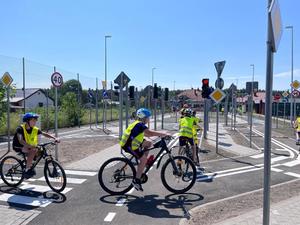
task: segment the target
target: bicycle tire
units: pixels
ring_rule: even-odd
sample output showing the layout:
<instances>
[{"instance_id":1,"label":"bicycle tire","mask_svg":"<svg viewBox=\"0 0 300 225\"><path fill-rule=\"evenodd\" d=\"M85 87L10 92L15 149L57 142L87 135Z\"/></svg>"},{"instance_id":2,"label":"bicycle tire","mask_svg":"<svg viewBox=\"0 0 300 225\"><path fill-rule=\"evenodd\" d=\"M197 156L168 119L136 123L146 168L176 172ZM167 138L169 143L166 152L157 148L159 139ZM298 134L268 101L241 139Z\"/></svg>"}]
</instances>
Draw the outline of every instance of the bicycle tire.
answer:
<instances>
[{"instance_id":1,"label":"bicycle tire","mask_svg":"<svg viewBox=\"0 0 300 225\"><path fill-rule=\"evenodd\" d=\"M163 184L166 189L173 193L177 194L181 194L186 192L190 190L193 186L195 184L197 172L196 168L192 160L185 156L178 155L180 156L175 156L171 158L168 159L164 164L161 170L161 179ZM192 174L191 178L188 182L184 181L184 182L189 183L187 186L181 189L175 189L175 188L170 186L167 180L166 171L166 170L170 163L171 165L171 169L173 169L172 163L174 162L174 164L176 160L181 160L185 162L187 167L191 167L191 170ZM177 176L174 173L174 169L173 172L173 176ZM182 179L183 181L183 176Z\"/></svg>"},{"instance_id":2,"label":"bicycle tire","mask_svg":"<svg viewBox=\"0 0 300 225\"><path fill-rule=\"evenodd\" d=\"M126 193L132 189L133 187L132 183L132 179L136 176L136 170L132 163L128 159L120 157L116 157L108 160L103 163L100 168L98 174L98 179L99 183L103 190L112 195L122 195ZM109 176L112 180L111 184L112 183L119 185L118 184L127 179L125 175L126 164L127 165L128 165L132 173L132 175L128 176L130 183L123 188L119 190L113 190L106 185L104 180L104 176L103 173L107 171ZM113 168L111 174L108 170L110 169L109 165L116 166L117 169ZM119 163L123 163L124 167L125 168L120 167ZM124 175L120 176L120 173L124 173ZM124 176L124 178L121 177Z\"/></svg>"},{"instance_id":3,"label":"bicycle tire","mask_svg":"<svg viewBox=\"0 0 300 225\"><path fill-rule=\"evenodd\" d=\"M53 191L58 193L62 192L65 188L67 184L67 178L65 172L63 168L56 160L52 159L47 159L49 160L46 160L44 168L44 174L46 182L48 185ZM60 186L55 186L56 183L60 183L62 185ZM49 167L52 165L53 169Z\"/></svg>"},{"instance_id":4,"label":"bicycle tire","mask_svg":"<svg viewBox=\"0 0 300 225\"><path fill-rule=\"evenodd\" d=\"M11 156L6 156L1 160L0 169L1 178L5 184L11 187L16 187L22 183L24 179L24 175L25 167L24 163L19 159L17 157ZM4 166L6 167L10 167L4 163L10 160L14 160L16 161L10 169L7 170L10 170L10 175L17 174L21 175L20 176L20 177L15 177L15 179L19 180L15 183L9 182L9 179L6 175L5 177L5 172L6 174L9 172L4 171ZM11 176L11 179L13 179L13 176ZM20 169L17 168L20 167ZM17 171L15 170L18 169ZM13 172L15 173L12 173Z\"/></svg>"}]
</instances>

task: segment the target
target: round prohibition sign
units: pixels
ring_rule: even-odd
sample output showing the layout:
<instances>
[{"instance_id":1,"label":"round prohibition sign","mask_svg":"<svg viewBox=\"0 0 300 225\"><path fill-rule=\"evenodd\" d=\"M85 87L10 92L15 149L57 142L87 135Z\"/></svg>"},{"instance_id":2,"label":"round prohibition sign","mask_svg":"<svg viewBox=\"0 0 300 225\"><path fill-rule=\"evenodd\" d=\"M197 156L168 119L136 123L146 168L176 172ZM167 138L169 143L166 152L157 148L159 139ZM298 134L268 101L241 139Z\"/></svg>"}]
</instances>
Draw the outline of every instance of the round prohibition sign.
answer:
<instances>
[{"instance_id":1,"label":"round prohibition sign","mask_svg":"<svg viewBox=\"0 0 300 225\"><path fill-rule=\"evenodd\" d=\"M63 84L63 78L61 74L57 72L56 72L52 74L51 79L52 84L56 87L61 87Z\"/></svg>"}]
</instances>

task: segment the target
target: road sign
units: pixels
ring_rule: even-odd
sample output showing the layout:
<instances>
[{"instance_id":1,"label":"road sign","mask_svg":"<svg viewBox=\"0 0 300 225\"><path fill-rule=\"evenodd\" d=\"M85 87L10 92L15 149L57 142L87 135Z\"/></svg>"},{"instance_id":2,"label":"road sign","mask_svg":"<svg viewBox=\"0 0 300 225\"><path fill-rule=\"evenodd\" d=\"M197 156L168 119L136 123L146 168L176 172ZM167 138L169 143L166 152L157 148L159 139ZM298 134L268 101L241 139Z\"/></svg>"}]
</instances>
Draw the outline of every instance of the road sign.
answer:
<instances>
[{"instance_id":1,"label":"road sign","mask_svg":"<svg viewBox=\"0 0 300 225\"><path fill-rule=\"evenodd\" d=\"M300 82L297 80L296 80L292 82L291 85L292 88L297 89L300 87Z\"/></svg>"},{"instance_id":2,"label":"road sign","mask_svg":"<svg viewBox=\"0 0 300 225\"><path fill-rule=\"evenodd\" d=\"M120 88L122 88L126 86L130 81L130 78L122 71L117 77L114 81L114 83L119 84L117 85L121 86L121 78L123 75L123 87Z\"/></svg>"},{"instance_id":3,"label":"road sign","mask_svg":"<svg viewBox=\"0 0 300 225\"><path fill-rule=\"evenodd\" d=\"M222 78L218 78L215 83L215 87L218 88L222 89L224 86L224 80Z\"/></svg>"},{"instance_id":4,"label":"road sign","mask_svg":"<svg viewBox=\"0 0 300 225\"><path fill-rule=\"evenodd\" d=\"M292 94L294 97L298 97L300 93L299 92L298 90L294 90L293 89Z\"/></svg>"},{"instance_id":5,"label":"road sign","mask_svg":"<svg viewBox=\"0 0 300 225\"><path fill-rule=\"evenodd\" d=\"M217 103L221 102L226 95L221 89L218 88L216 89L210 94L210 98L216 102Z\"/></svg>"},{"instance_id":6,"label":"road sign","mask_svg":"<svg viewBox=\"0 0 300 225\"><path fill-rule=\"evenodd\" d=\"M274 97L274 99L279 100L281 98L281 94L280 93L276 93Z\"/></svg>"},{"instance_id":7,"label":"road sign","mask_svg":"<svg viewBox=\"0 0 300 225\"><path fill-rule=\"evenodd\" d=\"M1 79L2 83L7 87L10 86L13 81L13 79L8 72L5 72Z\"/></svg>"},{"instance_id":8,"label":"road sign","mask_svg":"<svg viewBox=\"0 0 300 225\"><path fill-rule=\"evenodd\" d=\"M290 95L289 94L286 90L285 92L283 92L282 96L286 98Z\"/></svg>"},{"instance_id":9,"label":"road sign","mask_svg":"<svg viewBox=\"0 0 300 225\"><path fill-rule=\"evenodd\" d=\"M51 77L51 81L53 85L53 86L57 87L61 87L63 84L63 78L61 74L57 72L54 72Z\"/></svg>"},{"instance_id":10,"label":"road sign","mask_svg":"<svg viewBox=\"0 0 300 225\"><path fill-rule=\"evenodd\" d=\"M276 52L278 48L282 34L282 23L280 9L279 4L277 0L273 0L269 9L269 13L271 21L272 36L272 40L273 52Z\"/></svg>"},{"instance_id":11,"label":"road sign","mask_svg":"<svg viewBox=\"0 0 300 225\"><path fill-rule=\"evenodd\" d=\"M221 62L217 62L214 64L217 72L218 73L218 77L221 75L225 65L226 61L219 61Z\"/></svg>"}]
</instances>

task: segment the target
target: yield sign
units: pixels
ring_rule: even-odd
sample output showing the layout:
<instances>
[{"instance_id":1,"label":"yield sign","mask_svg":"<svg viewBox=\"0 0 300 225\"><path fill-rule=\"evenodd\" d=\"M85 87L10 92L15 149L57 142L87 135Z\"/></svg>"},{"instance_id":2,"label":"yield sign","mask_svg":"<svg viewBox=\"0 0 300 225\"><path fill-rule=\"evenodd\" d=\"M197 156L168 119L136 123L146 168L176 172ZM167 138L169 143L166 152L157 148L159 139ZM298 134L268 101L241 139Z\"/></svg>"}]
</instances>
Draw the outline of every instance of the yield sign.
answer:
<instances>
[{"instance_id":1,"label":"yield sign","mask_svg":"<svg viewBox=\"0 0 300 225\"><path fill-rule=\"evenodd\" d=\"M13 81L13 79L8 72L5 72L1 79L1 80L6 87L10 86L10 85Z\"/></svg>"},{"instance_id":2,"label":"yield sign","mask_svg":"<svg viewBox=\"0 0 300 225\"><path fill-rule=\"evenodd\" d=\"M210 98L216 102L217 103L218 103L223 100L223 98L227 95L220 89L219 88L215 89L210 95Z\"/></svg>"},{"instance_id":3,"label":"yield sign","mask_svg":"<svg viewBox=\"0 0 300 225\"><path fill-rule=\"evenodd\" d=\"M292 82L291 85L292 88L297 89L300 87L300 82L297 80L296 80Z\"/></svg>"},{"instance_id":4,"label":"yield sign","mask_svg":"<svg viewBox=\"0 0 300 225\"><path fill-rule=\"evenodd\" d=\"M221 62L217 62L214 64L217 72L219 77L221 75L225 65L226 61L219 61Z\"/></svg>"}]
</instances>

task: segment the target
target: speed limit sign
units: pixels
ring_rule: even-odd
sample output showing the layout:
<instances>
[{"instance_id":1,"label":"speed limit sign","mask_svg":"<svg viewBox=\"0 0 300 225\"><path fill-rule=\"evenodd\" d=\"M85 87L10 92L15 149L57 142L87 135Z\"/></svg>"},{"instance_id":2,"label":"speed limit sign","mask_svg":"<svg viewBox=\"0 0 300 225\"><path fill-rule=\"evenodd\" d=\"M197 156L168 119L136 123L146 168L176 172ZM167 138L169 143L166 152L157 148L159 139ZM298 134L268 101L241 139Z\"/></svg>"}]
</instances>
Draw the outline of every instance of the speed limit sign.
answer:
<instances>
[{"instance_id":1,"label":"speed limit sign","mask_svg":"<svg viewBox=\"0 0 300 225\"><path fill-rule=\"evenodd\" d=\"M54 72L51 77L51 80L52 84L56 87L61 87L63 84L63 78L61 74L57 72Z\"/></svg>"}]
</instances>

